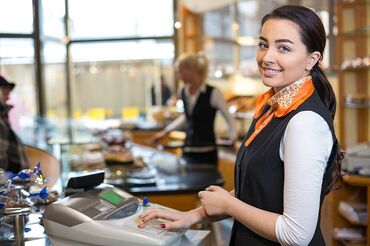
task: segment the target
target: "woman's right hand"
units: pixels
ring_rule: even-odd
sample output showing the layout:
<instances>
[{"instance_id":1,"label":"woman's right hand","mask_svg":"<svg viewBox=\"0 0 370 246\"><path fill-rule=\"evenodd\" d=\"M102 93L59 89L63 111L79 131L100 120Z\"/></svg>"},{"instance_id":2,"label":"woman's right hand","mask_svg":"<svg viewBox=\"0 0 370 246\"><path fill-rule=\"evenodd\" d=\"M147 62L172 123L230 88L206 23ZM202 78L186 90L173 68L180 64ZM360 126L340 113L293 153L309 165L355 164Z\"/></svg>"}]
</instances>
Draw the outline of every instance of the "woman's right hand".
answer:
<instances>
[{"instance_id":1,"label":"woman's right hand","mask_svg":"<svg viewBox=\"0 0 370 246\"><path fill-rule=\"evenodd\" d=\"M167 132L165 131L160 131L156 133L149 141L149 143L153 144L157 144L159 140L167 135Z\"/></svg>"},{"instance_id":2,"label":"woman's right hand","mask_svg":"<svg viewBox=\"0 0 370 246\"><path fill-rule=\"evenodd\" d=\"M171 229L188 229L194 224L201 220L201 215L197 209L191 211L185 212L175 211L156 208L157 209L152 209L138 217L142 220L142 224L139 225L139 228L144 228L146 224L148 224L151 220L158 219L162 219L166 221L160 225L162 229L170 230Z\"/></svg>"}]
</instances>

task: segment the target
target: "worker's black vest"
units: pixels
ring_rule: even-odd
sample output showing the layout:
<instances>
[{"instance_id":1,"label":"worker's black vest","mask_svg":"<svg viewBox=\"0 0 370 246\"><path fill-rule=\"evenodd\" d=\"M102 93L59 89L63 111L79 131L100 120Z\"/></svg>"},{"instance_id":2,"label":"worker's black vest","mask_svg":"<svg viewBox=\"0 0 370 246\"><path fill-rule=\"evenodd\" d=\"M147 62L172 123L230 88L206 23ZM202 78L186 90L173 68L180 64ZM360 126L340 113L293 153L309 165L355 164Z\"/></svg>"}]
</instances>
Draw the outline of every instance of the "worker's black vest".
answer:
<instances>
[{"instance_id":1,"label":"worker's black vest","mask_svg":"<svg viewBox=\"0 0 370 246\"><path fill-rule=\"evenodd\" d=\"M212 93L213 87L207 85L205 92L200 92L200 93L193 110L191 115L189 111L186 95L185 97L185 89L182 90L182 99L184 103L185 115L186 115L187 123L185 146L214 146L215 144L214 123L216 111L216 108L212 107L210 103L210 98Z\"/></svg>"},{"instance_id":2,"label":"worker's black vest","mask_svg":"<svg viewBox=\"0 0 370 246\"><path fill-rule=\"evenodd\" d=\"M241 200L251 205L264 210L280 214L283 213L284 162L280 160L279 151L280 142L282 138L288 123L293 116L302 111L313 111L319 114L327 123L331 129L334 145L324 175L321 191L320 204L320 209L322 204L327 188L331 178L331 174L335 166L334 162L336 154L337 144L337 140L335 134L330 112L325 107L316 92L295 110L283 117L279 118L275 118L260 132L247 148L244 145L245 140L251 135L254 130L257 119L253 121L249 130L238 153L235 168L235 196ZM230 245L256 246L269 245L280 245L261 237L237 221L235 220L232 231ZM320 217L319 217L314 235L309 245L314 245L316 246L325 245L320 227ZM301 147L304 148L304 142ZM243 213L243 211L238 212Z\"/></svg>"}]
</instances>

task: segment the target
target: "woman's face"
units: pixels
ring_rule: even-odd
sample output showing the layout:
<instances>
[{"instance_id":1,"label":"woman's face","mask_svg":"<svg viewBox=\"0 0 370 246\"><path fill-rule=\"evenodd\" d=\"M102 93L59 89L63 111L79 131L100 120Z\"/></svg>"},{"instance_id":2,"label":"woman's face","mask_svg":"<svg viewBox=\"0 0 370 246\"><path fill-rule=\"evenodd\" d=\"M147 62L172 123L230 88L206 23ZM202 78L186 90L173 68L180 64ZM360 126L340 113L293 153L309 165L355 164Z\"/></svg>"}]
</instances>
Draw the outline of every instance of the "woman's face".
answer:
<instances>
[{"instance_id":1,"label":"woman's face","mask_svg":"<svg viewBox=\"0 0 370 246\"><path fill-rule=\"evenodd\" d=\"M259 48L257 52L256 59L262 79L263 83L267 86L274 88L275 92L280 90L286 86L308 75L313 66L318 60L320 57L320 52L308 53L305 46L300 39L299 29L298 25L291 21L283 19L270 19L265 22L262 27L259 42Z\"/></svg>"},{"instance_id":2,"label":"woman's face","mask_svg":"<svg viewBox=\"0 0 370 246\"><path fill-rule=\"evenodd\" d=\"M186 84L193 83L195 80L196 73L195 69L188 66L182 65L178 65L176 70L178 78L181 80Z\"/></svg>"}]
</instances>

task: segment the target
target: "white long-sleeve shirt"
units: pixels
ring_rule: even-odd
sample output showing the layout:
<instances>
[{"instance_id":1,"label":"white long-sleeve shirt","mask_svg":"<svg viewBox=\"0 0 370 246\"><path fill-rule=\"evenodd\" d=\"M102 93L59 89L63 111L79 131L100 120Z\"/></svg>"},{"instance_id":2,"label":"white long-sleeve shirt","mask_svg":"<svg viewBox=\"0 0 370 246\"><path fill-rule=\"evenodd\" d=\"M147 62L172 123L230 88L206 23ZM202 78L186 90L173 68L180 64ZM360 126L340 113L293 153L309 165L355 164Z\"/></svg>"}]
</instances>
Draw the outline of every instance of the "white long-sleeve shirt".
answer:
<instances>
[{"instance_id":1,"label":"white long-sleeve shirt","mask_svg":"<svg viewBox=\"0 0 370 246\"><path fill-rule=\"evenodd\" d=\"M319 213L321 188L324 174L333 144L331 132L327 123L321 116L314 112L310 111L303 111L294 116L288 124L280 145L280 157L284 162L284 213L278 217L275 228L276 237L281 245L297 245L301 246L306 245L310 242L314 234L316 227Z\"/></svg>"},{"instance_id":2,"label":"white long-sleeve shirt","mask_svg":"<svg viewBox=\"0 0 370 246\"><path fill-rule=\"evenodd\" d=\"M211 94L210 101L210 105L215 108L219 110L225 119L228 126L229 139L233 141L237 140L237 133L235 127L234 121L231 115L228 111L227 107L226 102L220 90L214 87ZM190 93L188 87L185 87L185 95L188 100L187 100L189 111L191 114L201 92L206 92L206 84L204 83L192 96ZM175 120L165 127L165 131L169 131L182 129L186 126L187 122L185 114L182 114Z\"/></svg>"}]
</instances>

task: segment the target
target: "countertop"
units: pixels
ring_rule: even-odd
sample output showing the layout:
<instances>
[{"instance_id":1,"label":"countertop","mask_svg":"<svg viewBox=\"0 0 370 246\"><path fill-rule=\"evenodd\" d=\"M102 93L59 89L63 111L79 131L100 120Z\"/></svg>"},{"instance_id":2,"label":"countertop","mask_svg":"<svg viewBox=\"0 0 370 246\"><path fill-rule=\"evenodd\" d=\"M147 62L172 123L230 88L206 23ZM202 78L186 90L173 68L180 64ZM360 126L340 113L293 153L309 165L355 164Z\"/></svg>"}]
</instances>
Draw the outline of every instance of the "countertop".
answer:
<instances>
[{"instance_id":1,"label":"countertop","mask_svg":"<svg viewBox=\"0 0 370 246\"><path fill-rule=\"evenodd\" d=\"M206 188L211 185L216 185L223 186L224 180L217 167L207 164L197 164L187 163L182 159L171 153L161 151L145 146L134 144L131 150L135 156L142 156L144 160L149 166L154 167L157 171L155 182L144 185L136 185L128 184L125 179L105 180L106 183L116 186L136 195L151 194L181 194L198 192Z\"/></svg>"}]
</instances>

